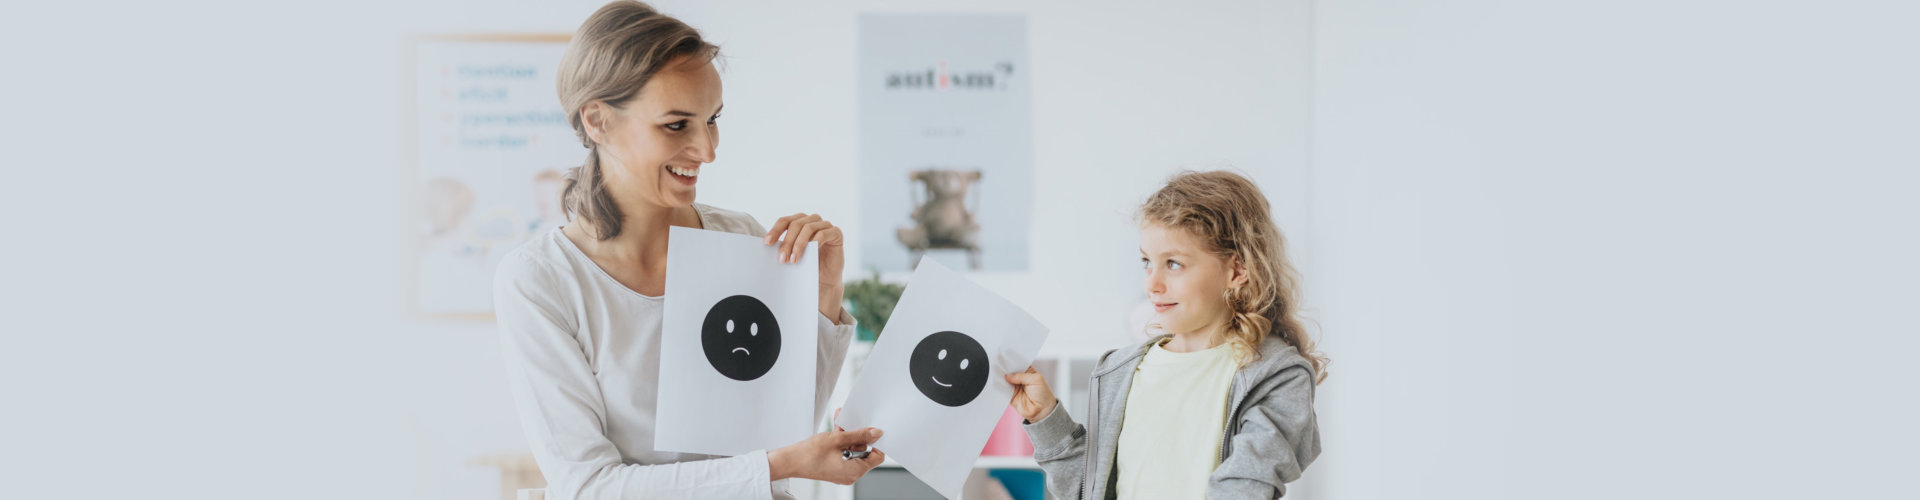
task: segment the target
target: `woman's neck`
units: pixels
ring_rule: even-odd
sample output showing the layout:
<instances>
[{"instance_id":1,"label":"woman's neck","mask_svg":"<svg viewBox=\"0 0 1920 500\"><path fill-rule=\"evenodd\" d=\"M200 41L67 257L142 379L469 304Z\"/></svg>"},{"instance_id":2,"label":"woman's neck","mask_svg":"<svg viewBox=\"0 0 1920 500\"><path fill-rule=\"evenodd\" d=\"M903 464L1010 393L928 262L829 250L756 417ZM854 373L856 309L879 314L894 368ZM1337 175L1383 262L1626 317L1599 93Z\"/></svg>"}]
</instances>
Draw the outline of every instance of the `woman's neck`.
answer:
<instances>
[{"instance_id":1,"label":"woman's neck","mask_svg":"<svg viewBox=\"0 0 1920 500\"><path fill-rule=\"evenodd\" d=\"M577 220L569 226L579 226L576 235L586 238L576 238L576 243L591 256L624 264L648 268L664 265L668 244L666 236L672 226L699 227L698 215L691 206L673 207L639 204L632 204L638 206L620 208L622 220L620 233L613 238L604 240L592 236L601 230L596 225ZM579 239L585 239L588 243L580 244Z\"/></svg>"}]
</instances>

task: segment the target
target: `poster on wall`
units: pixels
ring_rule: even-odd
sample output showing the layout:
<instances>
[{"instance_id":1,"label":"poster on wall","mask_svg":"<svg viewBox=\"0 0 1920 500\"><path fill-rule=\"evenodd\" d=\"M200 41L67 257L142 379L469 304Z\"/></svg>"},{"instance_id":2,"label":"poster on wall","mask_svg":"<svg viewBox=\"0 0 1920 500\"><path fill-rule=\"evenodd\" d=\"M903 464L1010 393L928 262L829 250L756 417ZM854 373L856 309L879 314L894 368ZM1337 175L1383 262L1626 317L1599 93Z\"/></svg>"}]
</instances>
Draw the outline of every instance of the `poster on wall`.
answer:
<instances>
[{"instance_id":1,"label":"poster on wall","mask_svg":"<svg viewBox=\"0 0 1920 500\"><path fill-rule=\"evenodd\" d=\"M861 230L858 234L862 266L886 272L907 271L924 256L955 269L975 271L1027 271L1029 264L1029 235L1033 185L1030 82L1026 16L1015 14L923 14L869 13L858 18L858 66Z\"/></svg>"},{"instance_id":2,"label":"poster on wall","mask_svg":"<svg viewBox=\"0 0 1920 500\"><path fill-rule=\"evenodd\" d=\"M555 74L569 35L500 35L421 39L413 46L411 113L414 126L411 147L415 172L410 178L411 211L413 309L428 316L491 318L492 274L504 253L565 221L558 199L564 173L584 160L586 152L568 124L555 91Z\"/></svg>"}]
</instances>

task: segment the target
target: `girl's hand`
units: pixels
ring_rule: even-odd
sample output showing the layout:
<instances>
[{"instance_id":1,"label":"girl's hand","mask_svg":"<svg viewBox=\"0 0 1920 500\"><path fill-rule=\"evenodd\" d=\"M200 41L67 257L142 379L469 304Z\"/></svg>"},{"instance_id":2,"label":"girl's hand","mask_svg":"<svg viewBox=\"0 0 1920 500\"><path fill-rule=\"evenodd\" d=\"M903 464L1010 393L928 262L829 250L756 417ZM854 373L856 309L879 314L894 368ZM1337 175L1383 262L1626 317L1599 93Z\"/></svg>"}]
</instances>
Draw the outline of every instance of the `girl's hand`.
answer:
<instances>
[{"instance_id":1,"label":"girl's hand","mask_svg":"<svg viewBox=\"0 0 1920 500\"><path fill-rule=\"evenodd\" d=\"M1050 414L1058 402L1043 376L1030 366L1025 372L1008 374L1005 379L1016 387L1016 391L1011 402L1017 412L1030 423L1042 420Z\"/></svg>"},{"instance_id":2,"label":"girl's hand","mask_svg":"<svg viewBox=\"0 0 1920 500\"><path fill-rule=\"evenodd\" d=\"M843 485L851 485L871 469L881 464L885 459L885 454L875 449L864 459L845 459L842 455L842 450L863 449L882 435L881 431L871 427L850 431L840 430L836 427L835 431L823 432L791 445L767 452L771 480L777 480L795 477L825 481Z\"/></svg>"},{"instance_id":3,"label":"girl's hand","mask_svg":"<svg viewBox=\"0 0 1920 500\"><path fill-rule=\"evenodd\" d=\"M778 258L780 262L789 263L798 262L808 242L819 243L819 257L820 312L832 321L839 322L844 291L842 280L844 249L842 230L815 214L794 214L777 219L764 238L765 243L769 245L779 244Z\"/></svg>"}]
</instances>

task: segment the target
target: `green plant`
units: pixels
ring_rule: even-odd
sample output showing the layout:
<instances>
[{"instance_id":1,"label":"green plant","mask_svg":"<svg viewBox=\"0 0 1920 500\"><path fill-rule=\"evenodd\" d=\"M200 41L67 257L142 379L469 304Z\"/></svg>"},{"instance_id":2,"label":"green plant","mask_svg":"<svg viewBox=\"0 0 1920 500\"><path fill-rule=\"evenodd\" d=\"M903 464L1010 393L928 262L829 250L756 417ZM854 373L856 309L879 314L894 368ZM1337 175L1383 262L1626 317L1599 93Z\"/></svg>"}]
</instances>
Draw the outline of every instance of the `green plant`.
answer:
<instances>
[{"instance_id":1,"label":"green plant","mask_svg":"<svg viewBox=\"0 0 1920 500\"><path fill-rule=\"evenodd\" d=\"M871 277L848 283L845 288L844 296L851 305L851 313L858 322L857 332L861 341L872 341L876 340L904 290L904 285L883 281L878 271L873 270Z\"/></svg>"}]
</instances>

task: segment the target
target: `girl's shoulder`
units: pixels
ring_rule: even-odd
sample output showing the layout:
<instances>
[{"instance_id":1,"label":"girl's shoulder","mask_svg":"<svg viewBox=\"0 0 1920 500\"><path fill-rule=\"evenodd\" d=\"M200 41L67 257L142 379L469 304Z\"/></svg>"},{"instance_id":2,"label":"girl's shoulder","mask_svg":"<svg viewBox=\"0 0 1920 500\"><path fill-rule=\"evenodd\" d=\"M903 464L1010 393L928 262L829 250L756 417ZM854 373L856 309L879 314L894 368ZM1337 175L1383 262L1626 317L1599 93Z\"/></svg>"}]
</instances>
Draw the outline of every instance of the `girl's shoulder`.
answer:
<instances>
[{"instance_id":1,"label":"girl's shoulder","mask_svg":"<svg viewBox=\"0 0 1920 500\"><path fill-rule=\"evenodd\" d=\"M1294 376L1303 374L1310 385L1316 376L1312 363L1299 353L1298 349L1277 336L1268 336L1259 345L1259 355L1240 369L1240 375L1256 379Z\"/></svg>"}]
</instances>

